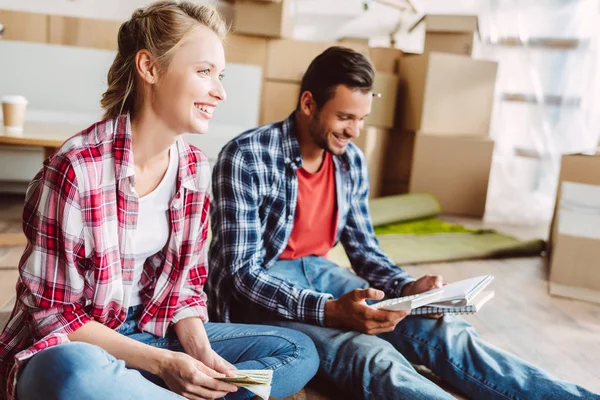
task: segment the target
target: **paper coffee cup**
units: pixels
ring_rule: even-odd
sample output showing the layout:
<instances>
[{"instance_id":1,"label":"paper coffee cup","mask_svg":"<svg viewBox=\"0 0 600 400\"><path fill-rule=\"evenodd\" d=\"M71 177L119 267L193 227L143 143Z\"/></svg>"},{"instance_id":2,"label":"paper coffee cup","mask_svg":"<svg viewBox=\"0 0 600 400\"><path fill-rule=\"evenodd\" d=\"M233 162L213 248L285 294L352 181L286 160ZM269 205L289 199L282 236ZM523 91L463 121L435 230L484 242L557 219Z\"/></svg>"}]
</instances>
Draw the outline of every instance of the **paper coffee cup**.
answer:
<instances>
[{"instance_id":1,"label":"paper coffee cup","mask_svg":"<svg viewBox=\"0 0 600 400\"><path fill-rule=\"evenodd\" d=\"M4 133L8 135L13 134L22 134L25 120L26 109L28 102L24 96L16 95L2 96L2 105L4 129Z\"/></svg>"}]
</instances>

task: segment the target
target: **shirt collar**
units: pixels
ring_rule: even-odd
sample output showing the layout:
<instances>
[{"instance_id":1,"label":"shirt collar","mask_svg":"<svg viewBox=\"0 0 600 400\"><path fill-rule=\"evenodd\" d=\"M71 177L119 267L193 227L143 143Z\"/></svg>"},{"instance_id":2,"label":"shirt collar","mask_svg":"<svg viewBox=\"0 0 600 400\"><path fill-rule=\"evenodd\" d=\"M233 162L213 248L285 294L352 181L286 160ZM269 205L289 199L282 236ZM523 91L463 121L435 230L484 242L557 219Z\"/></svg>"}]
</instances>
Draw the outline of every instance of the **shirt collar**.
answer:
<instances>
[{"instance_id":1,"label":"shirt collar","mask_svg":"<svg viewBox=\"0 0 600 400\"><path fill-rule=\"evenodd\" d=\"M295 110L283 121L282 128L282 143L285 163L290 165L295 169L301 168L303 164L302 156L297 137L297 126L295 118ZM347 151L340 156L333 156L336 167L340 167L344 171L348 171L351 165L350 158Z\"/></svg>"},{"instance_id":2,"label":"shirt collar","mask_svg":"<svg viewBox=\"0 0 600 400\"><path fill-rule=\"evenodd\" d=\"M132 147L132 142L130 118L130 114L122 114L118 118L107 121L107 130L112 126L114 134L114 153L116 177L120 180L127 178L135 179L135 174ZM190 147L182 136L176 140L177 145L179 162L178 165L178 184L188 189L195 191L200 191L197 176L197 154ZM135 180L132 184L135 185Z\"/></svg>"},{"instance_id":3,"label":"shirt collar","mask_svg":"<svg viewBox=\"0 0 600 400\"><path fill-rule=\"evenodd\" d=\"M295 119L295 110L282 123L282 142L284 158L285 163L292 166L295 170L301 168L303 163L302 156L297 137L297 127Z\"/></svg>"}]
</instances>

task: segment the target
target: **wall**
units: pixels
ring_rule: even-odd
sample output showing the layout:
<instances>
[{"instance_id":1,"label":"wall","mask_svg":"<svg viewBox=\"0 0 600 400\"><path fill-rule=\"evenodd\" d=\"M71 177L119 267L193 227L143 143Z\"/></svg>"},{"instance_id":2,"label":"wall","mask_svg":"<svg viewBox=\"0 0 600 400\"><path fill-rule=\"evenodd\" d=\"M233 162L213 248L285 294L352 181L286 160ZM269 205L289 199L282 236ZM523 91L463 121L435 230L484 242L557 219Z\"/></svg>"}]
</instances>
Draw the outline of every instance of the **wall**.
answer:
<instances>
[{"instance_id":1,"label":"wall","mask_svg":"<svg viewBox=\"0 0 600 400\"><path fill-rule=\"evenodd\" d=\"M10 41L0 41L0 54L3 61L0 65L0 94L19 93L25 95L29 101L27 121L35 122L66 123L73 124L83 129L99 119L102 113L98 102L106 87L106 73L115 55L114 51L45 44ZM229 64L223 83L227 93L227 99L216 109L209 134L202 137L195 137L190 140L201 147L207 154L211 160L215 159L221 146L236 135L258 124L259 103L262 77L262 68L253 65ZM0 181L29 181L41 166L42 152L36 149L0 148Z\"/></svg>"}]
</instances>

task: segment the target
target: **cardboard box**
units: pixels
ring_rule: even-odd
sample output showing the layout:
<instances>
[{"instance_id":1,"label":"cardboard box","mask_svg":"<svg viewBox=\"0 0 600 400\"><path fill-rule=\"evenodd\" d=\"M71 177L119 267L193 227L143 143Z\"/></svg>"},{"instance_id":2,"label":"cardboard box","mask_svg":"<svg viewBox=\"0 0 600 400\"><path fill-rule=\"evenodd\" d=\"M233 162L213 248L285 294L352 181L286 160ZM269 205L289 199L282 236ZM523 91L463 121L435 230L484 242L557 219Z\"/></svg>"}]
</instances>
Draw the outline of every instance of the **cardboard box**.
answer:
<instances>
[{"instance_id":1,"label":"cardboard box","mask_svg":"<svg viewBox=\"0 0 600 400\"><path fill-rule=\"evenodd\" d=\"M401 84L403 88L402 99L399 103L403 117L402 121L404 129L437 134L450 134L487 136L489 132L498 64L492 61L475 60L465 56L435 52L430 54L403 56L400 72Z\"/></svg>"},{"instance_id":2,"label":"cardboard box","mask_svg":"<svg viewBox=\"0 0 600 400\"><path fill-rule=\"evenodd\" d=\"M266 65L267 53L267 39L259 37L232 34L228 35L224 43L225 53L227 63L251 64L260 66L264 69Z\"/></svg>"},{"instance_id":3,"label":"cardboard box","mask_svg":"<svg viewBox=\"0 0 600 400\"><path fill-rule=\"evenodd\" d=\"M425 44L424 51L425 53L434 52L439 52L450 53L468 56L472 56L474 37L474 33L451 33L427 32L425 36Z\"/></svg>"},{"instance_id":4,"label":"cardboard box","mask_svg":"<svg viewBox=\"0 0 600 400\"><path fill-rule=\"evenodd\" d=\"M266 81L263 84L263 88L260 117L260 123L261 125L279 121L288 117L296 108L300 89L300 85L296 83Z\"/></svg>"},{"instance_id":5,"label":"cardboard box","mask_svg":"<svg viewBox=\"0 0 600 400\"><path fill-rule=\"evenodd\" d=\"M392 131L390 135L388 147L385 157L385 171L384 180L391 182L398 182L407 184L410 178L411 172L414 149L415 137L415 132L411 131L401 131Z\"/></svg>"},{"instance_id":6,"label":"cardboard box","mask_svg":"<svg viewBox=\"0 0 600 400\"><path fill-rule=\"evenodd\" d=\"M408 182L403 181L389 180L384 180L382 185L382 189L381 196L390 196L400 194L408 194Z\"/></svg>"},{"instance_id":7,"label":"cardboard box","mask_svg":"<svg viewBox=\"0 0 600 400\"><path fill-rule=\"evenodd\" d=\"M331 44L333 45L350 48L368 57L369 57L370 48L369 45L369 38L344 37L337 40L336 44Z\"/></svg>"},{"instance_id":8,"label":"cardboard box","mask_svg":"<svg viewBox=\"0 0 600 400\"><path fill-rule=\"evenodd\" d=\"M600 226L600 157L600 152L595 155L565 155L562 159L556 205L551 231L550 249L550 275L549 289L551 294L566 297L592 302L600 303Z\"/></svg>"},{"instance_id":9,"label":"cardboard box","mask_svg":"<svg viewBox=\"0 0 600 400\"><path fill-rule=\"evenodd\" d=\"M265 72L266 79L293 82L301 82L303 76L313 59L330 47L335 46L341 46L350 48L368 57L368 47L358 43L345 43L302 41L287 39L274 39L268 41L267 52L267 64Z\"/></svg>"},{"instance_id":10,"label":"cardboard box","mask_svg":"<svg viewBox=\"0 0 600 400\"><path fill-rule=\"evenodd\" d=\"M300 82L306 70L314 58L334 44L326 42L321 42L299 41L287 39L281 39L279 40L269 40L267 48L267 64L265 72L265 78L269 80L278 80L292 82Z\"/></svg>"},{"instance_id":11,"label":"cardboard box","mask_svg":"<svg viewBox=\"0 0 600 400\"><path fill-rule=\"evenodd\" d=\"M434 14L427 14L408 30L411 31L421 23L425 22L426 28L424 52L441 52L452 53L471 56L473 48L474 34L479 32L478 27L478 17L475 15L456 15Z\"/></svg>"},{"instance_id":12,"label":"cardboard box","mask_svg":"<svg viewBox=\"0 0 600 400\"><path fill-rule=\"evenodd\" d=\"M341 45L348 45L352 46L356 45L365 46L369 47L369 38L361 37L342 37L337 40L337 42Z\"/></svg>"},{"instance_id":13,"label":"cardboard box","mask_svg":"<svg viewBox=\"0 0 600 400\"><path fill-rule=\"evenodd\" d=\"M237 0L234 5L234 10L235 32L239 34L253 35L278 38L292 37L294 26L294 10L292 0L283 0L278 2L274 2L247 0Z\"/></svg>"},{"instance_id":14,"label":"cardboard box","mask_svg":"<svg viewBox=\"0 0 600 400\"><path fill-rule=\"evenodd\" d=\"M392 74L382 72L378 72L375 76L373 87L373 93L380 95L373 98L371 112L365 121L366 125L384 128L393 128L395 124L395 119L397 111L397 103L399 84L399 80L397 76Z\"/></svg>"},{"instance_id":15,"label":"cardboard box","mask_svg":"<svg viewBox=\"0 0 600 400\"><path fill-rule=\"evenodd\" d=\"M6 10L0 10L0 23L5 27L2 36L2 40L9 40L44 43L48 43L48 16L43 14Z\"/></svg>"},{"instance_id":16,"label":"cardboard box","mask_svg":"<svg viewBox=\"0 0 600 400\"><path fill-rule=\"evenodd\" d=\"M376 198L382 196L382 191L383 177L385 165L385 154L388 147L388 143L390 134L389 130L372 127L367 127L362 130L360 136L353 141L364 153L369 174L370 188L370 198Z\"/></svg>"},{"instance_id":17,"label":"cardboard box","mask_svg":"<svg viewBox=\"0 0 600 400\"><path fill-rule=\"evenodd\" d=\"M84 18L51 15L49 18L49 42L55 44L96 48L100 49L115 50L118 48L117 41L119 29L122 23L118 21L101 20Z\"/></svg>"},{"instance_id":18,"label":"cardboard box","mask_svg":"<svg viewBox=\"0 0 600 400\"><path fill-rule=\"evenodd\" d=\"M377 72L383 72L392 74L396 74L399 72L400 62L403 54L401 50L393 48L385 47L374 47L369 49L369 57L374 67Z\"/></svg>"},{"instance_id":19,"label":"cardboard box","mask_svg":"<svg viewBox=\"0 0 600 400\"><path fill-rule=\"evenodd\" d=\"M430 193L440 202L443 213L468 216L480 218L484 216L487 195L487 191L494 145L493 141L485 138L480 138L424 134L418 133L416 137L409 188L410 193Z\"/></svg>"}]
</instances>

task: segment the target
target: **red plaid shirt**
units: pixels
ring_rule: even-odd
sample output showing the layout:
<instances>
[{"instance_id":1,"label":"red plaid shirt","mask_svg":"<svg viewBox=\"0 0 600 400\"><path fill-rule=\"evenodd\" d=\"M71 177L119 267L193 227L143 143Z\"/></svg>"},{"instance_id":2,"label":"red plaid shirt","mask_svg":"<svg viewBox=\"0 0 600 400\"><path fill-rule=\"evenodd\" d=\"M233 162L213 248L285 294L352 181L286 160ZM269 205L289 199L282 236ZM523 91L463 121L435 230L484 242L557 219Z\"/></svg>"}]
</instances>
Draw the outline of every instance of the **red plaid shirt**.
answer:
<instances>
[{"instance_id":1,"label":"red plaid shirt","mask_svg":"<svg viewBox=\"0 0 600 400\"><path fill-rule=\"evenodd\" d=\"M65 142L60 150L47 160L28 188L23 217L23 228L29 242L19 264L20 276L17 286L17 302L7 326L0 337L0 399L14 399L18 369L31 357L41 350L69 341L67 336L93 319L115 330L126 320L134 270L134 232L137 222L138 198L133 189L135 185L129 118L125 114L117 119L98 122ZM139 323L140 330L163 337L172 324L187 317L198 317L207 321L206 298L203 288L207 273L205 246L208 232L208 211L210 200L210 167L206 156L180 138L177 142L179 153L177 192L170 205L171 233L166 249L148 259L144 267L141 295L144 307Z\"/></svg>"}]
</instances>

